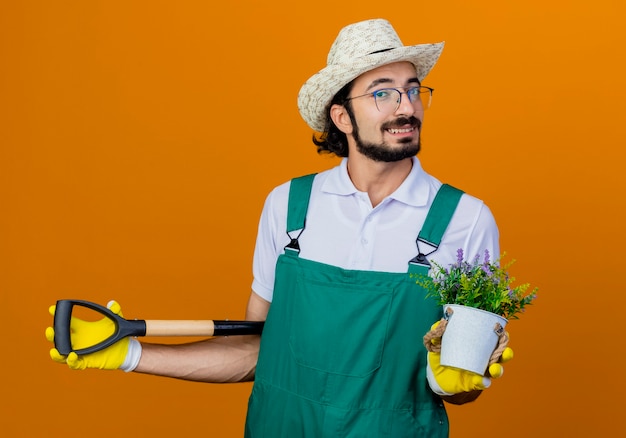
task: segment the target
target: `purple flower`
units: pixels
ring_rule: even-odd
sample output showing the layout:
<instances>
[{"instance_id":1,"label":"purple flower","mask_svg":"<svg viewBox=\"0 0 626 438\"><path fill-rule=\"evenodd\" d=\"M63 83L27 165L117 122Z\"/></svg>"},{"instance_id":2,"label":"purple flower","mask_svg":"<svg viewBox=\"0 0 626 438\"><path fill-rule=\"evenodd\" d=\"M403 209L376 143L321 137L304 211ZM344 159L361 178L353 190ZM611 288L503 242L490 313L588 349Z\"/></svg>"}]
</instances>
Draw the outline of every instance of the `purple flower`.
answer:
<instances>
[{"instance_id":1,"label":"purple flower","mask_svg":"<svg viewBox=\"0 0 626 438\"><path fill-rule=\"evenodd\" d=\"M486 275L491 276L492 273L490 267L490 262L489 264L490 259L490 255L488 250L485 250L484 259L484 261L481 267L483 271Z\"/></svg>"},{"instance_id":2,"label":"purple flower","mask_svg":"<svg viewBox=\"0 0 626 438\"><path fill-rule=\"evenodd\" d=\"M462 247L457 250L457 262L459 266L462 264L464 255Z\"/></svg>"},{"instance_id":3,"label":"purple flower","mask_svg":"<svg viewBox=\"0 0 626 438\"><path fill-rule=\"evenodd\" d=\"M476 266L478 265L480 259L480 255L479 254L475 254L477 255L475 256L473 261L473 265Z\"/></svg>"}]
</instances>

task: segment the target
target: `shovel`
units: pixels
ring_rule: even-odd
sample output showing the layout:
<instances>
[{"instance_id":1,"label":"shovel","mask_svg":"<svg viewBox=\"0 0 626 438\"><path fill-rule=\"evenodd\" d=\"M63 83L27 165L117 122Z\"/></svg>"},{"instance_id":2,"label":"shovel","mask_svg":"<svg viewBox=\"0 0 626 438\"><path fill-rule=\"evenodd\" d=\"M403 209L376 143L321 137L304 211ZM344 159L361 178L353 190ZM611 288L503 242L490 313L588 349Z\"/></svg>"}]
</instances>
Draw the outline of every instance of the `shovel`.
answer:
<instances>
[{"instance_id":1,"label":"shovel","mask_svg":"<svg viewBox=\"0 0 626 438\"><path fill-rule=\"evenodd\" d=\"M114 313L110 309L92 302L80 300L65 300L57 300L54 318L54 341L55 347L61 355L67 355L71 352L81 355L95 352L103 349L128 336L220 336L261 334L264 325L263 321L200 320L128 320ZM115 328L113 334L107 338L93 345L75 350L72 346L70 324L73 309L77 306L88 308L101 314L113 321Z\"/></svg>"}]
</instances>

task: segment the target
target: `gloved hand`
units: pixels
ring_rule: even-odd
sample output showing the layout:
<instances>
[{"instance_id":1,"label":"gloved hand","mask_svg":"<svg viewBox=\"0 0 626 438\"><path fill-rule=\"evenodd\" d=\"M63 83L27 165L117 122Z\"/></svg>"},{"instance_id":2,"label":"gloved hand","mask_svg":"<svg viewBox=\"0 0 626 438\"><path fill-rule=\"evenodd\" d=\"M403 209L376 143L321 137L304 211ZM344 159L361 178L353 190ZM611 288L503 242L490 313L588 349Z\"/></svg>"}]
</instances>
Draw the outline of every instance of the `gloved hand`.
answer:
<instances>
[{"instance_id":1,"label":"gloved hand","mask_svg":"<svg viewBox=\"0 0 626 438\"><path fill-rule=\"evenodd\" d=\"M70 369L77 370L82 370L89 368L112 370L121 368L126 371L131 371L136 367L141 355L141 345L137 340L126 337L106 348L96 352L80 356L73 352L66 356L60 354L56 348L50 349L50 356L55 362L67 364ZM70 329L73 348L78 349L85 348L96 344L112 335L115 329L115 323L110 319L105 317L100 320L93 322L85 321L78 318L72 317L70 323ZM122 316L121 307L116 301L112 301L107 304L108 308L116 314ZM47 327L45 334L48 341L54 342L54 331L53 327ZM56 306L52 305L49 309L50 314L54 317Z\"/></svg>"},{"instance_id":2,"label":"gloved hand","mask_svg":"<svg viewBox=\"0 0 626 438\"><path fill-rule=\"evenodd\" d=\"M471 372L450 367L440 365L440 354L435 352L429 352L428 356L427 379L432 390L439 395L446 396L467 392L478 391L483 390L489 387L491 383L491 378L498 378L502 376L504 371L502 363L509 361L513 358L513 349L506 347L497 362L490 365L485 376ZM430 340L433 343L440 342L440 338ZM438 322L431 327L431 331L440 323Z\"/></svg>"}]
</instances>

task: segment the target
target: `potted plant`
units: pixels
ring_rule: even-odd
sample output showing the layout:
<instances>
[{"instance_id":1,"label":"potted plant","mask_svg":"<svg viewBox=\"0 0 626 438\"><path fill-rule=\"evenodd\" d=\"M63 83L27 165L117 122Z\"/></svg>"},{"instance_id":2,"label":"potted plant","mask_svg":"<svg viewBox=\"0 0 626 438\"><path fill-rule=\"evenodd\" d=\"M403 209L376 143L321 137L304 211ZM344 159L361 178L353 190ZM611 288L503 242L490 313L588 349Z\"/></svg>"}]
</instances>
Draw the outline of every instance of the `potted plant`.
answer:
<instances>
[{"instance_id":1,"label":"potted plant","mask_svg":"<svg viewBox=\"0 0 626 438\"><path fill-rule=\"evenodd\" d=\"M417 281L428 290L427 297L434 298L439 305L443 306L444 319L434 336L441 335L441 364L484 374L497 346L507 340L504 328L509 319L519 319L519 314L536 299L538 288L530 289L529 282L512 287L515 278L509 275L508 270L515 260L502 266L499 261L491 262L489 252L485 251L482 261L479 254L470 261L466 260L462 249L458 249L456 262L447 268L433 262L431 276L420 276ZM426 343L425 338L425 345L430 349L431 342Z\"/></svg>"}]
</instances>

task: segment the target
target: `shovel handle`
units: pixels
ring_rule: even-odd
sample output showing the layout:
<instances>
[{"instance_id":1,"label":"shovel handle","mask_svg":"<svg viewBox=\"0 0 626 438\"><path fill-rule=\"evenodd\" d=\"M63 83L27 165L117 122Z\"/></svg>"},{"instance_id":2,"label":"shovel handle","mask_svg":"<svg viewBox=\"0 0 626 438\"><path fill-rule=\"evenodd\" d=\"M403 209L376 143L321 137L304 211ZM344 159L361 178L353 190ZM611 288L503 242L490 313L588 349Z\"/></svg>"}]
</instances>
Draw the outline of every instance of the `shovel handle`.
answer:
<instances>
[{"instance_id":1,"label":"shovel handle","mask_svg":"<svg viewBox=\"0 0 626 438\"><path fill-rule=\"evenodd\" d=\"M54 316L54 341L55 347L63 356L73 352L79 355L92 353L104 349L125 337L132 336L211 336L250 335L261 334L264 325L263 321L198 320L128 320L114 313L110 309L92 302L81 300L58 300ZM79 349L73 349L71 338L71 326L72 311L75 306L82 306L100 313L111 320L114 324L114 331L109 337L94 345Z\"/></svg>"},{"instance_id":2,"label":"shovel handle","mask_svg":"<svg viewBox=\"0 0 626 438\"><path fill-rule=\"evenodd\" d=\"M54 316L54 341L55 347L61 355L66 355L72 352L79 354L89 354L103 349L109 346L123 338L129 336L145 336L145 321L133 320L126 320L105 307L92 302L80 300L57 300ZM110 319L114 324L114 331L109 337L94 345L85 348L77 349L73 349L71 338L71 324L72 312L75 306L85 307L95 311Z\"/></svg>"}]
</instances>

